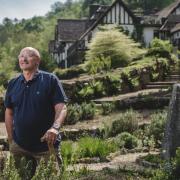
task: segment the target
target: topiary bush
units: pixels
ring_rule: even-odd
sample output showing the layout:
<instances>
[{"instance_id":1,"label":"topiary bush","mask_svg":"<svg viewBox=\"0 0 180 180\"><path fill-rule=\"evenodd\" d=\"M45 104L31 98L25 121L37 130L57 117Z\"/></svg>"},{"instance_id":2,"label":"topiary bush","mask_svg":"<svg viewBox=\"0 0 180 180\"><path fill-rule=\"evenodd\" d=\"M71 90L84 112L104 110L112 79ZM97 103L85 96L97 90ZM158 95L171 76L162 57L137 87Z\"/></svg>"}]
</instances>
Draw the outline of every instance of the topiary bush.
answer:
<instances>
[{"instance_id":1,"label":"topiary bush","mask_svg":"<svg viewBox=\"0 0 180 180\"><path fill-rule=\"evenodd\" d=\"M132 149L138 146L138 140L135 136L130 134L131 133L125 132L124 132L120 134L115 137L114 140L115 144L120 148Z\"/></svg>"}]
</instances>

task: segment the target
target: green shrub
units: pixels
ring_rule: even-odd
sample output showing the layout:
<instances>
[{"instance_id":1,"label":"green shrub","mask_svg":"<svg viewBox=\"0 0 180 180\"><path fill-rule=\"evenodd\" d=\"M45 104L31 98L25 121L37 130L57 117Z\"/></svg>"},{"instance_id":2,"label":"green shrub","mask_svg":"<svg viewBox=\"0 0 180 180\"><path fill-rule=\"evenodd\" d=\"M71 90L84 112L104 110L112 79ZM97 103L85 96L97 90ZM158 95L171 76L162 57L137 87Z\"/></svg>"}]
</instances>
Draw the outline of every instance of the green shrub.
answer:
<instances>
[{"instance_id":1,"label":"green shrub","mask_svg":"<svg viewBox=\"0 0 180 180\"><path fill-rule=\"evenodd\" d=\"M102 115L107 115L111 113L111 111L112 113L115 108L115 105L112 103L108 103L104 102L104 104L103 102L101 108L102 106Z\"/></svg>"},{"instance_id":2,"label":"green shrub","mask_svg":"<svg viewBox=\"0 0 180 180\"><path fill-rule=\"evenodd\" d=\"M78 88L79 90L80 88L79 92L77 89L76 97L76 98L79 102L88 101L91 99L101 97L104 95L105 95L105 88L103 84L103 82L99 81L92 80L94 81L85 84L84 87Z\"/></svg>"},{"instance_id":3,"label":"green shrub","mask_svg":"<svg viewBox=\"0 0 180 180\"><path fill-rule=\"evenodd\" d=\"M9 78L9 74L6 72L0 72L0 86L8 87L7 86Z\"/></svg>"},{"instance_id":4,"label":"green shrub","mask_svg":"<svg viewBox=\"0 0 180 180\"><path fill-rule=\"evenodd\" d=\"M81 104L82 114L81 120L92 119L93 119L94 116L96 111L95 103L91 102L92 103L85 103L85 102Z\"/></svg>"},{"instance_id":5,"label":"green shrub","mask_svg":"<svg viewBox=\"0 0 180 180\"><path fill-rule=\"evenodd\" d=\"M144 158L143 156L143 160L147 161L151 163L154 163L158 165L162 164L164 162L161 156L159 155L161 154L150 154L146 155Z\"/></svg>"},{"instance_id":6,"label":"green shrub","mask_svg":"<svg viewBox=\"0 0 180 180\"><path fill-rule=\"evenodd\" d=\"M87 71L91 74L95 74L102 71L103 70L107 71L110 70L111 66L111 61L110 57L106 57L106 58L101 55L99 56L101 57L95 57L94 61L88 61L86 67Z\"/></svg>"},{"instance_id":7,"label":"green shrub","mask_svg":"<svg viewBox=\"0 0 180 180\"><path fill-rule=\"evenodd\" d=\"M40 180L38 179L45 180L49 179L53 180L57 180L59 179L59 175L57 169L56 170L55 157L53 156L51 156L47 164L44 160L45 159L41 159L39 164L36 169L35 175L33 176L32 180Z\"/></svg>"},{"instance_id":8,"label":"green shrub","mask_svg":"<svg viewBox=\"0 0 180 180\"><path fill-rule=\"evenodd\" d=\"M72 163L76 162L77 156L77 151L76 153L77 145L77 144L72 141L63 141L61 145L61 153L63 161L64 166L67 166L69 164L74 164Z\"/></svg>"},{"instance_id":9,"label":"green shrub","mask_svg":"<svg viewBox=\"0 0 180 180\"><path fill-rule=\"evenodd\" d=\"M86 72L83 66L84 65L80 65L76 66L73 66L69 68L65 69L56 68L53 72L56 74L59 79L69 79L77 77L81 74Z\"/></svg>"},{"instance_id":10,"label":"green shrub","mask_svg":"<svg viewBox=\"0 0 180 180\"><path fill-rule=\"evenodd\" d=\"M127 132L124 132L120 134L115 137L114 140L115 144L120 148L132 149L138 146L138 139L134 136Z\"/></svg>"},{"instance_id":11,"label":"green shrub","mask_svg":"<svg viewBox=\"0 0 180 180\"><path fill-rule=\"evenodd\" d=\"M78 150L77 150L79 154L79 158L90 157L96 157L103 158L107 156L110 152L114 152L116 149L116 148L115 144L102 140L98 138L84 137L85 138L81 138L78 143Z\"/></svg>"},{"instance_id":12,"label":"green shrub","mask_svg":"<svg viewBox=\"0 0 180 180\"><path fill-rule=\"evenodd\" d=\"M5 163L5 168L4 166L3 172L0 177L4 180L21 180L20 175L19 177L18 171L15 166L15 162L13 156L11 155L9 156L8 156Z\"/></svg>"},{"instance_id":13,"label":"green shrub","mask_svg":"<svg viewBox=\"0 0 180 180\"><path fill-rule=\"evenodd\" d=\"M110 73L106 75L103 80L103 86L104 84L106 94L110 96L113 95L115 95L119 93L121 89L121 85L122 81L120 77L120 75L117 75L111 74Z\"/></svg>"},{"instance_id":14,"label":"green shrub","mask_svg":"<svg viewBox=\"0 0 180 180\"><path fill-rule=\"evenodd\" d=\"M159 147L160 146L164 135L165 125L166 120L167 116L167 112L165 111L161 112L158 112L152 115L151 118L151 124L147 127L146 131L148 136L153 136L156 144Z\"/></svg>"},{"instance_id":15,"label":"green shrub","mask_svg":"<svg viewBox=\"0 0 180 180\"><path fill-rule=\"evenodd\" d=\"M90 65L91 63L94 68L93 73L96 73L99 68L96 68L96 66L101 66L102 68L100 69L103 69L104 63L98 64L98 63L103 61L101 60L100 62L101 57L105 58L103 59L110 58L108 62L111 60L111 67L113 68L126 66L133 58L139 57L139 55L144 53L144 50L140 49L138 43L136 43L126 35L118 30L113 26L107 26L109 27L104 26L104 30L102 31L98 31L95 36L92 40L89 46L89 49L86 53L86 60L88 60Z\"/></svg>"},{"instance_id":16,"label":"green shrub","mask_svg":"<svg viewBox=\"0 0 180 180\"><path fill-rule=\"evenodd\" d=\"M76 103L74 104L70 104L66 107L68 107L66 121L65 119L65 124L74 124L81 120L93 119L94 116L96 111L95 103L92 102L88 103L85 102L81 104L82 105Z\"/></svg>"},{"instance_id":17,"label":"green shrub","mask_svg":"<svg viewBox=\"0 0 180 180\"><path fill-rule=\"evenodd\" d=\"M74 124L80 120L82 116L82 111L81 106L76 103L73 105L68 105L67 110L67 114L65 122L65 124Z\"/></svg>"},{"instance_id":18,"label":"green shrub","mask_svg":"<svg viewBox=\"0 0 180 180\"><path fill-rule=\"evenodd\" d=\"M108 136L114 136L118 134L126 131L127 132L131 133L135 131L137 128L138 130L138 122L139 120L137 115L139 115L136 112L130 109L131 110L127 110L126 112L121 114L119 118L113 121L108 131L110 132L107 132Z\"/></svg>"},{"instance_id":19,"label":"green shrub","mask_svg":"<svg viewBox=\"0 0 180 180\"><path fill-rule=\"evenodd\" d=\"M173 47L171 43L170 42L170 41L161 40L161 39L156 38L151 42L150 47L148 50L147 54L151 56L156 56L161 57L170 58L170 54L172 53Z\"/></svg>"}]
</instances>

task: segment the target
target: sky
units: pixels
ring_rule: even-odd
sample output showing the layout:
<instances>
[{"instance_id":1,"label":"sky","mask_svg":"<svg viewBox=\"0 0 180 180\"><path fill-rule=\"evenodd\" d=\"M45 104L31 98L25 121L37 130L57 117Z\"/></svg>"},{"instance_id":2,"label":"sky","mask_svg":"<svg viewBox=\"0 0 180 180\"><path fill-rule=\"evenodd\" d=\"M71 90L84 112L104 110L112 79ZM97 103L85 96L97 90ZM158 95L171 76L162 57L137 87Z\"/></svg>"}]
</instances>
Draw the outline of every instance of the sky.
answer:
<instances>
[{"instance_id":1,"label":"sky","mask_svg":"<svg viewBox=\"0 0 180 180\"><path fill-rule=\"evenodd\" d=\"M24 19L30 18L36 15L36 16L41 15L45 15L51 9L51 5L58 1L64 2L64 0L0 0L0 24L4 18L5 17L12 19L16 18L19 19L26 18Z\"/></svg>"}]
</instances>

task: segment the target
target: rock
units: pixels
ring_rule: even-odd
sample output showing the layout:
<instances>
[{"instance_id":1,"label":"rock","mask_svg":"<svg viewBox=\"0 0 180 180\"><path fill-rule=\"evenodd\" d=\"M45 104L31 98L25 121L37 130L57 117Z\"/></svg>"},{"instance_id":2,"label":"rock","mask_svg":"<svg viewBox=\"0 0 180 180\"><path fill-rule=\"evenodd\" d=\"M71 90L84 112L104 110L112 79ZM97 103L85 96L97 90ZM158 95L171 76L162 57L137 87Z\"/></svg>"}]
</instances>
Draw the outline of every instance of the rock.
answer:
<instances>
[{"instance_id":1,"label":"rock","mask_svg":"<svg viewBox=\"0 0 180 180\"><path fill-rule=\"evenodd\" d=\"M94 157L92 158L82 158L77 161L79 163L85 163L89 164L94 163L99 163L100 162L100 158L98 157Z\"/></svg>"},{"instance_id":2,"label":"rock","mask_svg":"<svg viewBox=\"0 0 180 180\"><path fill-rule=\"evenodd\" d=\"M0 136L0 144L7 144L8 142L7 137L5 136Z\"/></svg>"},{"instance_id":3,"label":"rock","mask_svg":"<svg viewBox=\"0 0 180 180\"><path fill-rule=\"evenodd\" d=\"M0 151L3 151L5 147L3 146L5 145L0 145Z\"/></svg>"},{"instance_id":4,"label":"rock","mask_svg":"<svg viewBox=\"0 0 180 180\"><path fill-rule=\"evenodd\" d=\"M175 84L173 87L172 97L171 98L169 106L169 110L168 113L166 126L165 131L165 135L163 143L163 154L165 159L168 160L169 160L176 155L176 150L180 145L179 137L180 135L180 84Z\"/></svg>"}]
</instances>

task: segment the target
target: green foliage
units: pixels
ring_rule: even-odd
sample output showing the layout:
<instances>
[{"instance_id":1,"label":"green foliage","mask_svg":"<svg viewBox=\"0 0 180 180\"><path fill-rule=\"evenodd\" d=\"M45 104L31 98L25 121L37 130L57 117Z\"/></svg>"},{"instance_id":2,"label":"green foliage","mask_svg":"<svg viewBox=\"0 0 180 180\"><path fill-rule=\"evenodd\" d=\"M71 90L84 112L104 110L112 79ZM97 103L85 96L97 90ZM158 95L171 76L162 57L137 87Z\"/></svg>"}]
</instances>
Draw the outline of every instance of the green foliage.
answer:
<instances>
[{"instance_id":1,"label":"green foliage","mask_svg":"<svg viewBox=\"0 0 180 180\"><path fill-rule=\"evenodd\" d=\"M72 141L63 141L61 145L61 152L64 166L66 167L67 165L72 164L75 162L76 162L77 158L77 153L76 155L77 151L77 143L73 143Z\"/></svg>"},{"instance_id":2,"label":"green foliage","mask_svg":"<svg viewBox=\"0 0 180 180\"><path fill-rule=\"evenodd\" d=\"M125 0L125 1L128 5L130 8L131 9L138 11L143 12L149 13L150 11L152 14L152 10L158 8L159 10L167 6L175 1L176 0L150 0L152 1L138 0L139 1L135 0Z\"/></svg>"},{"instance_id":3,"label":"green foliage","mask_svg":"<svg viewBox=\"0 0 180 180\"><path fill-rule=\"evenodd\" d=\"M170 160L169 161L165 161L160 168L156 170L152 179L153 180L179 180L180 178L179 169L180 171L180 148L177 148L176 152L176 156Z\"/></svg>"},{"instance_id":4,"label":"green foliage","mask_svg":"<svg viewBox=\"0 0 180 180\"><path fill-rule=\"evenodd\" d=\"M115 144L120 148L132 149L138 146L138 139L134 136L127 132L122 132L121 134L117 135L114 139Z\"/></svg>"},{"instance_id":5,"label":"green foliage","mask_svg":"<svg viewBox=\"0 0 180 180\"><path fill-rule=\"evenodd\" d=\"M147 54L151 56L155 56L169 58L171 53L172 53L173 47L171 43L169 42L171 41L166 41L155 38L151 43L150 48L149 48L147 53L149 53Z\"/></svg>"},{"instance_id":6,"label":"green foliage","mask_svg":"<svg viewBox=\"0 0 180 180\"><path fill-rule=\"evenodd\" d=\"M95 103L91 102L92 103L85 103L85 102L81 104L82 110L82 117L81 118L82 120L93 119L94 116L96 111Z\"/></svg>"},{"instance_id":7,"label":"green foliage","mask_svg":"<svg viewBox=\"0 0 180 180\"><path fill-rule=\"evenodd\" d=\"M67 110L67 114L65 122L67 124L74 124L80 120L82 116L82 111L81 106L76 103L77 104L71 105L72 104L68 105Z\"/></svg>"},{"instance_id":8,"label":"green foliage","mask_svg":"<svg viewBox=\"0 0 180 180\"><path fill-rule=\"evenodd\" d=\"M59 179L58 174L58 172L56 168L55 157L53 156L51 156L47 164L44 160L45 159L41 159L41 160L36 170L36 172L32 179L33 180L40 180L38 179L44 180L48 180L46 179L53 180L57 180Z\"/></svg>"},{"instance_id":9,"label":"green foliage","mask_svg":"<svg viewBox=\"0 0 180 180\"><path fill-rule=\"evenodd\" d=\"M102 115L107 115L111 113L112 113L115 108L115 105L112 103L108 103L104 102L103 104L102 102Z\"/></svg>"},{"instance_id":10,"label":"green foliage","mask_svg":"<svg viewBox=\"0 0 180 180\"><path fill-rule=\"evenodd\" d=\"M93 98L100 97L104 95L105 95L105 88L103 84L104 83L100 81L96 81L94 80L88 83L85 83L83 88L79 91L78 91L76 95L76 99L79 101L87 101Z\"/></svg>"},{"instance_id":11,"label":"green foliage","mask_svg":"<svg viewBox=\"0 0 180 180\"><path fill-rule=\"evenodd\" d=\"M105 94L109 95L109 96L118 94L119 93L121 89L121 85L122 81L120 76L117 74L113 74L109 73L104 77L103 82L103 84L105 88L105 92L106 92Z\"/></svg>"},{"instance_id":12,"label":"green foliage","mask_svg":"<svg viewBox=\"0 0 180 180\"><path fill-rule=\"evenodd\" d=\"M93 119L93 118L95 114L96 110L95 104L93 102L89 103L88 103L85 102L80 105L76 103L74 104L70 104L66 107L68 107L67 113L68 111L67 116L65 122L67 124L74 124L81 120L84 120Z\"/></svg>"},{"instance_id":13,"label":"green foliage","mask_svg":"<svg viewBox=\"0 0 180 180\"><path fill-rule=\"evenodd\" d=\"M111 63L111 67L115 68L118 67L123 67L127 65L133 59L144 53L144 51L143 50L139 48L139 44L136 43L131 39L127 36L121 32L119 32L116 28L108 26L107 27L103 27L104 31L98 31L89 46L89 49L86 54L86 58L89 62L88 63L88 69L91 73L95 73L105 68L107 71L110 67Z\"/></svg>"},{"instance_id":14,"label":"green foliage","mask_svg":"<svg viewBox=\"0 0 180 180\"><path fill-rule=\"evenodd\" d=\"M48 52L44 50L43 50L39 53L41 53L41 60L40 67L39 68L44 70L52 72L55 68L57 65L54 60L53 60Z\"/></svg>"},{"instance_id":15,"label":"green foliage","mask_svg":"<svg viewBox=\"0 0 180 180\"><path fill-rule=\"evenodd\" d=\"M155 114L154 113L151 117L151 124L147 128L146 130L148 137L153 136L156 144L156 146L160 147L161 145L162 140L164 135L165 124L167 117L167 112L165 111L161 112L159 112Z\"/></svg>"},{"instance_id":16,"label":"green foliage","mask_svg":"<svg viewBox=\"0 0 180 180\"><path fill-rule=\"evenodd\" d=\"M83 66L84 65L80 65L76 66L73 66L69 68L65 69L56 68L53 72L56 74L59 79L69 79L77 77L81 74L86 72Z\"/></svg>"},{"instance_id":17,"label":"green foliage","mask_svg":"<svg viewBox=\"0 0 180 180\"><path fill-rule=\"evenodd\" d=\"M1 177L3 180L21 180L21 179L15 166L15 162L13 156L11 155L7 157L4 169L2 174Z\"/></svg>"},{"instance_id":18,"label":"green foliage","mask_svg":"<svg viewBox=\"0 0 180 180\"><path fill-rule=\"evenodd\" d=\"M117 147L114 143L97 138L87 137L82 137L76 142L68 141L62 142L61 151L63 159L64 164L66 167L69 163L70 164L76 163L79 158L94 157L104 158L105 157L111 152L114 152L117 148Z\"/></svg>"},{"instance_id":19,"label":"green foliage","mask_svg":"<svg viewBox=\"0 0 180 180\"><path fill-rule=\"evenodd\" d=\"M114 136L118 134L123 132L127 132L131 133L138 129L138 120L139 122L138 114L134 111L131 109L129 110L128 110L124 113L121 114L118 119L113 120L111 124L109 125L110 124L105 124L105 136Z\"/></svg>"},{"instance_id":20,"label":"green foliage","mask_svg":"<svg viewBox=\"0 0 180 180\"><path fill-rule=\"evenodd\" d=\"M158 165L162 164L164 162L161 156L159 155L161 154L148 154L147 156L143 157L143 160L147 161L151 163L154 163Z\"/></svg>"},{"instance_id":21,"label":"green foliage","mask_svg":"<svg viewBox=\"0 0 180 180\"><path fill-rule=\"evenodd\" d=\"M18 172L21 178L21 179L25 180L29 180L31 178L32 174L33 162L29 160L24 157L23 156L20 160L20 162L18 162Z\"/></svg>"},{"instance_id":22,"label":"green foliage","mask_svg":"<svg viewBox=\"0 0 180 180\"><path fill-rule=\"evenodd\" d=\"M109 71L111 67L111 59L108 55L108 57L104 57L103 55L98 56L100 57L96 57L92 60L94 61L88 61L86 65L86 67L87 71L91 74L96 74L97 72L101 72L102 70Z\"/></svg>"},{"instance_id":23,"label":"green foliage","mask_svg":"<svg viewBox=\"0 0 180 180\"><path fill-rule=\"evenodd\" d=\"M116 150L116 146L113 143L107 142L98 138L84 137L85 138L81 138L78 143L78 148L79 156L80 158L87 157L94 157L105 158L110 152L114 152Z\"/></svg>"}]
</instances>

